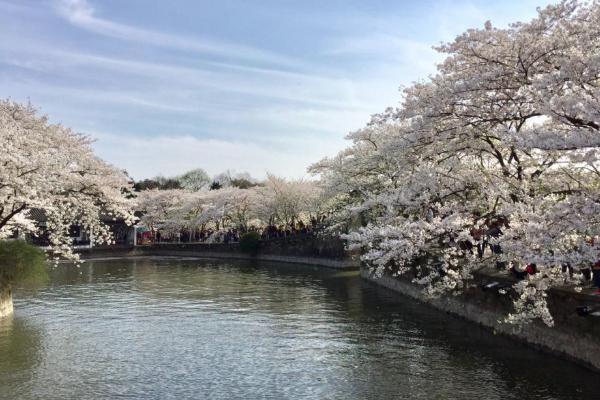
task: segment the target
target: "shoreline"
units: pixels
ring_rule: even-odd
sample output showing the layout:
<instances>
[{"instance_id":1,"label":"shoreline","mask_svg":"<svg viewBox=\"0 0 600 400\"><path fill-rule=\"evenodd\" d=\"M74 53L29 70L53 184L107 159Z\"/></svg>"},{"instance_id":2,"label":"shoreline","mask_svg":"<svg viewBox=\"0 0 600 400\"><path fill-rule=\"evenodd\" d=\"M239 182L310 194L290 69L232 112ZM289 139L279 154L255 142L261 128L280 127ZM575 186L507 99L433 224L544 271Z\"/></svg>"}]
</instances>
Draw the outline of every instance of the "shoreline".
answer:
<instances>
[{"instance_id":1,"label":"shoreline","mask_svg":"<svg viewBox=\"0 0 600 400\"><path fill-rule=\"evenodd\" d=\"M192 257L196 258L250 260L311 265L343 270L360 270L360 261L349 256L338 256L337 250L334 257L327 248L320 257L309 255L314 253L312 246L297 252L293 255L281 254L285 253L286 247L297 246L299 242L291 242L275 253L273 249L267 248L255 254L250 254L241 252L237 243L223 244L185 243L175 244L167 243L163 244L118 248L100 248L84 249L77 251L82 259L91 259L101 257L128 257L151 256Z\"/></svg>"},{"instance_id":2,"label":"shoreline","mask_svg":"<svg viewBox=\"0 0 600 400\"><path fill-rule=\"evenodd\" d=\"M361 278L369 282L437 309L485 328L490 334L506 336L530 348L573 362L596 372L600 372L600 318L593 316L582 317L576 314L576 308L592 300L572 297L567 293L556 291L552 292L550 302L554 306L555 327L548 327L539 321L534 321L521 327L502 322L509 307L506 296L502 296L492 292L486 292L477 286L456 297L451 295L435 298L427 298L420 288L409 282L388 276L378 278L371 276L370 272L363 268L360 272ZM475 283L481 284L493 279L491 275L478 275ZM600 299L594 300L600 303Z\"/></svg>"}]
</instances>

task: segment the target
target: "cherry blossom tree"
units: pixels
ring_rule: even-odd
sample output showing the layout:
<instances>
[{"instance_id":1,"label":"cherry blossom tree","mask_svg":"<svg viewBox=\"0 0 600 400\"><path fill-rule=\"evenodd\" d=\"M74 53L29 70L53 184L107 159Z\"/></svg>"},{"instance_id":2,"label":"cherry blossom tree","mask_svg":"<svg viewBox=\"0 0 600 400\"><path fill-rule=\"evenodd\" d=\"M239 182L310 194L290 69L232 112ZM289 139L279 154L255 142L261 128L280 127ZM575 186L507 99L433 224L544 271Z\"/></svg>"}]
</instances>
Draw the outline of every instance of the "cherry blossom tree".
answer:
<instances>
[{"instance_id":1,"label":"cherry blossom tree","mask_svg":"<svg viewBox=\"0 0 600 400\"><path fill-rule=\"evenodd\" d=\"M242 189L234 187L228 187L217 190L212 190L202 194L203 203L207 206L199 216L199 222L204 223L212 223L217 231L222 229L235 228L243 231L247 230L250 222L254 217L254 212L256 192L253 188L247 189Z\"/></svg>"},{"instance_id":2,"label":"cherry blossom tree","mask_svg":"<svg viewBox=\"0 0 600 400\"><path fill-rule=\"evenodd\" d=\"M278 224L290 226L300 221L307 223L321 212L321 188L315 181L287 180L270 175L266 181L257 183L247 188L228 186L220 189L192 191L183 189L161 190L155 189L138 192L138 210L142 212L141 221L150 228L172 234L187 231L191 236L194 231L211 229L217 236L230 229L246 231L252 226L258 228L269 225Z\"/></svg>"},{"instance_id":3,"label":"cherry blossom tree","mask_svg":"<svg viewBox=\"0 0 600 400\"><path fill-rule=\"evenodd\" d=\"M170 189L166 190L152 189L138 193L137 202L137 209L143 213L139 221L153 230L161 230L170 233L179 232L188 222L187 216L185 212L191 212L181 206L189 202L190 192L180 189Z\"/></svg>"},{"instance_id":4,"label":"cherry blossom tree","mask_svg":"<svg viewBox=\"0 0 600 400\"><path fill-rule=\"evenodd\" d=\"M77 258L72 252L69 231L70 226L79 225L93 234L95 243L109 243L113 240L109 229L101 220L108 218L121 218L131 224L134 218L131 209L131 201L127 198L131 188L127 175L94 155L90 145L91 140L60 125L51 124L30 105L24 105L7 100L0 100L0 193L0 237L9 237L17 231L35 235L40 232L31 215L33 209L42 210L46 217L51 249L58 256Z\"/></svg>"},{"instance_id":5,"label":"cherry blossom tree","mask_svg":"<svg viewBox=\"0 0 600 400\"><path fill-rule=\"evenodd\" d=\"M538 18L526 23L516 23L505 29L494 28L488 21L483 29L472 29L437 49L448 56L438 67L438 73L425 82L416 83L405 90L402 104L374 117L367 127L349 135L353 145L332 159L326 159L311 167L326 183L338 226L351 227L347 237L351 247L363 249L363 258L376 274L409 275L431 295L464 290L476 270L491 265L520 268L528 264L536 264L538 272L515 284L512 293L516 310L507 317L508 322L522 323L538 318L552 326L553 321L546 302L547 289L568 283L577 284L578 273L600 259L599 248L594 244L600 234L598 220L600 210L598 156L600 139L600 4L565 1L539 10ZM565 265L575 270L574 277L562 272Z\"/></svg>"},{"instance_id":6,"label":"cherry blossom tree","mask_svg":"<svg viewBox=\"0 0 600 400\"><path fill-rule=\"evenodd\" d=\"M257 188L257 195L260 200L256 205L256 213L259 218L270 225L275 224L279 224L291 226L300 221L309 222L311 217L316 216L319 212L321 190L319 185L315 182L302 180L288 180L269 174L262 187Z\"/></svg>"},{"instance_id":7,"label":"cherry blossom tree","mask_svg":"<svg viewBox=\"0 0 600 400\"><path fill-rule=\"evenodd\" d=\"M229 187L218 190L203 190L194 192L180 189L166 190L151 190L139 192L139 209L143 214L141 221L152 229L159 230L172 234L185 230L191 234L195 231L210 228L216 232L231 228L246 230L252 218L254 218L255 194L255 189L241 189L233 187Z\"/></svg>"}]
</instances>

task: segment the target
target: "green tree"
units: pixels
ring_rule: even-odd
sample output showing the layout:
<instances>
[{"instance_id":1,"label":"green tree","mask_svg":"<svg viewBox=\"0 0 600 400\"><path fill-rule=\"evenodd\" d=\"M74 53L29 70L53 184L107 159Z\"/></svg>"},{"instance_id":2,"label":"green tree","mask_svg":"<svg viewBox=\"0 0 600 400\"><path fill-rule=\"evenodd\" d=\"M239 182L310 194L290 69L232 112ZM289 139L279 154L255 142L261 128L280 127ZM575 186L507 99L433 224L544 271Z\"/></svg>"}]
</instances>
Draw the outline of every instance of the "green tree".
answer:
<instances>
[{"instance_id":1,"label":"green tree","mask_svg":"<svg viewBox=\"0 0 600 400\"><path fill-rule=\"evenodd\" d=\"M27 285L33 285L45 282L47 278L47 274L45 265L46 257L42 250L21 240L9 240L5 241L0 241L0 286L5 286L17 283Z\"/></svg>"},{"instance_id":2,"label":"green tree","mask_svg":"<svg viewBox=\"0 0 600 400\"><path fill-rule=\"evenodd\" d=\"M183 189L194 191L197 191L209 185L211 181L209 177L206 172L202 169L198 168L199 169L193 169L178 177L176 179L179 183Z\"/></svg>"}]
</instances>

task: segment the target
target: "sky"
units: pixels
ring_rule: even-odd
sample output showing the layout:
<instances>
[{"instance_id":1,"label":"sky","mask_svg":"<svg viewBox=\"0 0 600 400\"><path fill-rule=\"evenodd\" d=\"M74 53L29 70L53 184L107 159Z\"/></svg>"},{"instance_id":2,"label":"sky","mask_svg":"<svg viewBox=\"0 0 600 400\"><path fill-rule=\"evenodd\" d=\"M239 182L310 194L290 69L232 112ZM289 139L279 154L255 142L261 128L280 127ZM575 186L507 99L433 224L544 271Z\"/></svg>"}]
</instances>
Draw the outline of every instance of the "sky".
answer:
<instances>
[{"instance_id":1,"label":"sky","mask_svg":"<svg viewBox=\"0 0 600 400\"><path fill-rule=\"evenodd\" d=\"M324 157L332 156L347 146L345 135L364 126L372 115L401 102L400 88L433 75L441 58L432 47L451 40L468 28L482 27L487 19L496 27L533 18L544 0L463 1L345 0L172 0L0 0L0 97L33 104L54 123L60 123L95 139L93 146L98 155L138 180L159 175L173 176L194 168L204 168L211 176L223 171L248 172L260 179L268 172L291 178L307 177L306 167Z\"/></svg>"}]
</instances>

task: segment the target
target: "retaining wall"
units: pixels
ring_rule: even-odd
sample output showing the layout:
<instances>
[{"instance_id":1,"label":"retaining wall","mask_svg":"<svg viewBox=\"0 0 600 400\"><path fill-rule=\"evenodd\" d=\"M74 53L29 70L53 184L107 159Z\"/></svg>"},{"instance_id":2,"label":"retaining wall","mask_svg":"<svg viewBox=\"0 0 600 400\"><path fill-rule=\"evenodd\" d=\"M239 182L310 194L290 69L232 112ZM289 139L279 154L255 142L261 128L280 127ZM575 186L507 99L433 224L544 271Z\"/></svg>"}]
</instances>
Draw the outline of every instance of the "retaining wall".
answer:
<instances>
[{"instance_id":1,"label":"retaining wall","mask_svg":"<svg viewBox=\"0 0 600 400\"><path fill-rule=\"evenodd\" d=\"M600 299L586 295L579 295L570 291L554 290L550 292L548 300L550 309L555 320L555 327L548 327L539 321L520 327L502 322L511 308L512 303L509 297L492 290L482 291L481 285L503 279L483 273L475 277L476 286L457 296L450 295L432 299L425 296L420 288L409 281L388 276L379 278L373 277L367 270L361 269L361 276L365 279L432 306L449 313L479 324L489 329L494 333L506 335L539 349L571 360L596 370L600 371L600 317L596 316L580 317L576 311L577 307L586 305L600 308Z\"/></svg>"},{"instance_id":2,"label":"retaining wall","mask_svg":"<svg viewBox=\"0 0 600 400\"><path fill-rule=\"evenodd\" d=\"M344 244L341 240L333 238L321 239L311 236L284 238L260 242L259 251L255 254L249 254L241 251L238 243L164 243L131 247L114 247L83 249L78 251L83 258L90 258L120 256L187 256L207 258L230 259L247 259L314 265L340 269L358 269L360 265L358 257L354 257L345 251Z\"/></svg>"}]
</instances>

